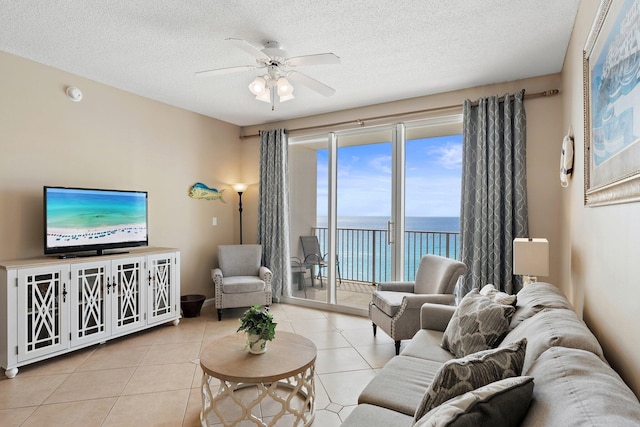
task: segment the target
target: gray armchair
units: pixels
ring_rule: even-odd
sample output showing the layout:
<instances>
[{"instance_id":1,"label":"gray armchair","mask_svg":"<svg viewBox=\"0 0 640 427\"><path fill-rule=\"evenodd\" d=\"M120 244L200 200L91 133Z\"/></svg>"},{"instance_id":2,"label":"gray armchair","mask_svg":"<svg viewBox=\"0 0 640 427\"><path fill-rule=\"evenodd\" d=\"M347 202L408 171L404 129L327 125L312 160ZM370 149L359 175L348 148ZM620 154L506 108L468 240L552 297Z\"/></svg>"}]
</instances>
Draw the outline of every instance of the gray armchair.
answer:
<instances>
[{"instance_id":1,"label":"gray armchair","mask_svg":"<svg viewBox=\"0 0 640 427\"><path fill-rule=\"evenodd\" d=\"M467 267L461 262L448 258L432 255L424 255L421 260L415 276L415 282L393 282L379 283L369 305L369 317L372 322L374 337L378 326L384 331L395 341L396 355L399 354L401 340L412 338L420 328L420 316L421 306L425 303L432 303L450 305L454 305L455 301L454 290L459 277L466 273Z\"/></svg>"},{"instance_id":2,"label":"gray armchair","mask_svg":"<svg viewBox=\"0 0 640 427\"><path fill-rule=\"evenodd\" d=\"M215 288L215 300L219 322L222 317L222 308L248 307L255 305L269 306L272 301L272 292L271 287L272 273L267 267L261 266L262 245L218 245L218 260L219 268L212 269L212 277Z\"/></svg>"}]
</instances>

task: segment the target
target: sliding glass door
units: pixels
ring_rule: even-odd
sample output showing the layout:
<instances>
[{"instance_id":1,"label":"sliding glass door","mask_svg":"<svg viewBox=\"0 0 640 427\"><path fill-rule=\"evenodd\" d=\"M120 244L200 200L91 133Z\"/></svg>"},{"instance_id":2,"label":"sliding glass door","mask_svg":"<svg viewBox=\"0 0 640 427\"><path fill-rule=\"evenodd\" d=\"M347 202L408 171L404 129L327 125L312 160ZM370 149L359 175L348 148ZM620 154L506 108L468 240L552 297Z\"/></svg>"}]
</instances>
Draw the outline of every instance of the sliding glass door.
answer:
<instances>
[{"instance_id":1,"label":"sliding glass door","mask_svg":"<svg viewBox=\"0 0 640 427\"><path fill-rule=\"evenodd\" d=\"M443 125L411 126L407 128L402 124L339 132L308 138L290 138L289 152L292 277L290 296L304 300L338 305L366 311L377 282L395 280L412 280L420 257L425 253L436 253L456 258L457 245L457 212L459 208L459 166L449 174L445 160L448 152L452 164L456 164L456 139L440 139L432 136L438 127L440 133L459 134L460 123L459 118L452 128ZM317 254L312 254L303 241L317 241ZM452 235L440 231L444 228L450 227Z\"/></svg>"}]
</instances>

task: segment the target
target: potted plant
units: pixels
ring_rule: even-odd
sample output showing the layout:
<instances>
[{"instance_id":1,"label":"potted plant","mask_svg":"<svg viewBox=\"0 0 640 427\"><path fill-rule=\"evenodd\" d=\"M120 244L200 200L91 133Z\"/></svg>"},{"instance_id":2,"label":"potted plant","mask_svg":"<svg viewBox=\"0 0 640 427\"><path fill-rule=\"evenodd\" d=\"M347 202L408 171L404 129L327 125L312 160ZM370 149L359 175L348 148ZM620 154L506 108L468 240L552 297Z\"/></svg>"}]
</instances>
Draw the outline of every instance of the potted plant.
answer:
<instances>
[{"instance_id":1,"label":"potted plant","mask_svg":"<svg viewBox=\"0 0 640 427\"><path fill-rule=\"evenodd\" d=\"M252 354L261 354L265 352L267 348L267 342L273 340L275 336L275 331L276 323L274 322L273 315L268 312L268 309L262 309L260 305L255 305L245 311L240 321L240 326L236 332L245 331L248 335L246 344Z\"/></svg>"}]
</instances>

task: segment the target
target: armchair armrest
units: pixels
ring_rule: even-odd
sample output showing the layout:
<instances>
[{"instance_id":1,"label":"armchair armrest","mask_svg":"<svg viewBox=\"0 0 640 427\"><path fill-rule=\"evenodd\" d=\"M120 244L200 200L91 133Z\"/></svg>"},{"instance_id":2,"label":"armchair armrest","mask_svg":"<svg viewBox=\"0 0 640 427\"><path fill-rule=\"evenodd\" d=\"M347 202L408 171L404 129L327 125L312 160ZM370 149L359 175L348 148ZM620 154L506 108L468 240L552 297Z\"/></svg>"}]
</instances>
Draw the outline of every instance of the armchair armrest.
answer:
<instances>
[{"instance_id":1,"label":"armchair armrest","mask_svg":"<svg viewBox=\"0 0 640 427\"><path fill-rule=\"evenodd\" d=\"M392 291L399 292L414 293L414 282L405 282L395 281L393 282L384 282L378 283L376 289L380 291Z\"/></svg>"},{"instance_id":2,"label":"armchair armrest","mask_svg":"<svg viewBox=\"0 0 640 427\"><path fill-rule=\"evenodd\" d=\"M214 291L216 298L220 298L221 293L222 295L223 279L223 274L221 269L220 268L216 268L211 270L211 273L212 279L214 283ZM218 299L215 300L218 301Z\"/></svg>"},{"instance_id":3,"label":"armchair armrest","mask_svg":"<svg viewBox=\"0 0 640 427\"><path fill-rule=\"evenodd\" d=\"M420 314L421 328L424 329L434 330L444 332L448 324L456 309L456 307L452 305L446 305L435 303L426 303L422 305Z\"/></svg>"},{"instance_id":4,"label":"armchair armrest","mask_svg":"<svg viewBox=\"0 0 640 427\"><path fill-rule=\"evenodd\" d=\"M264 281L267 287L271 288L271 283L273 274L272 273L270 269L264 266L261 266L259 270L259 275L260 279Z\"/></svg>"},{"instance_id":5,"label":"armchair armrest","mask_svg":"<svg viewBox=\"0 0 640 427\"><path fill-rule=\"evenodd\" d=\"M420 309L426 303L444 305L453 305L455 301L455 296L451 294L415 294L413 295L407 295L404 297L407 301L407 308L412 309Z\"/></svg>"}]
</instances>

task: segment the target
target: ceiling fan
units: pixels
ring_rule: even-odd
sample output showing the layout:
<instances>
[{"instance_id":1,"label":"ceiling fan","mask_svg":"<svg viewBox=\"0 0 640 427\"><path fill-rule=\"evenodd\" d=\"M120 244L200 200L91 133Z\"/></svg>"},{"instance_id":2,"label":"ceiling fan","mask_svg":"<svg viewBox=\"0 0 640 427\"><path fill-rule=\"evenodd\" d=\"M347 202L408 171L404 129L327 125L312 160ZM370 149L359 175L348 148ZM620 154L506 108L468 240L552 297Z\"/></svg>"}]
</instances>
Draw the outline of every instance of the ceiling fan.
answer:
<instances>
[{"instance_id":1,"label":"ceiling fan","mask_svg":"<svg viewBox=\"0 0 640 427\"><path fill-rule=\"evenodd\" d=\"M222 75L231 73L264 69L265 73L252 81L249 86L250 91L255 95L257 100L271 103L273 111L275 100L275 94L278 94L280 103L294 98L293 92L294 88L288 79L305 86L324 96L330 96L336 93L334 89L294 69L295 67L312 65L335 64L340 63L340 58L332 53L325 53L302 56L288 57L277 41L269 41L265 43L265 47L261 50L244 40L235 38L226 38L230 43L254 57L256 61L256 65L246 65L199 71L194 74L200 77Z\"/></svg>"}]
</instances>

